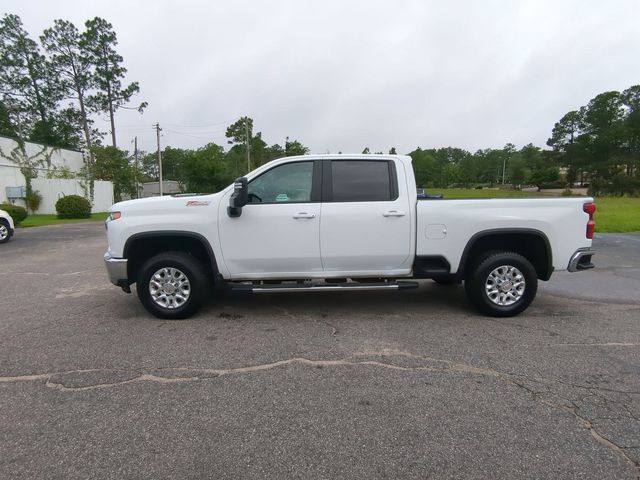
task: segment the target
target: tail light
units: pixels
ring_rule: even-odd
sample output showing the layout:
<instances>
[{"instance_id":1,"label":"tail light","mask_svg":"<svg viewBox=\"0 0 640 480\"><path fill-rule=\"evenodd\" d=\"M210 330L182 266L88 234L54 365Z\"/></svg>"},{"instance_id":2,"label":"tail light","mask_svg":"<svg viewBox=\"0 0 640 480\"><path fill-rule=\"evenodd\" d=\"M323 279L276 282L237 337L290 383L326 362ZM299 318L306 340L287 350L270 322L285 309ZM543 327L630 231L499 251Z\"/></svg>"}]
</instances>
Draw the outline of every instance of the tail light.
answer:
<instances>
[{"instance_id":1,"label":"tail light","mask_svg":"<svg viewBox=\"0 0 640 480\"><path fill-rule=\"evenodd\" d=\"M583 211L589 214L589 219L587 223L586 230L586 239L592 239L594 234L595 228L594 214L596 210L596 205L592 202L583 204Z\"/></svg>"}]
</instances>

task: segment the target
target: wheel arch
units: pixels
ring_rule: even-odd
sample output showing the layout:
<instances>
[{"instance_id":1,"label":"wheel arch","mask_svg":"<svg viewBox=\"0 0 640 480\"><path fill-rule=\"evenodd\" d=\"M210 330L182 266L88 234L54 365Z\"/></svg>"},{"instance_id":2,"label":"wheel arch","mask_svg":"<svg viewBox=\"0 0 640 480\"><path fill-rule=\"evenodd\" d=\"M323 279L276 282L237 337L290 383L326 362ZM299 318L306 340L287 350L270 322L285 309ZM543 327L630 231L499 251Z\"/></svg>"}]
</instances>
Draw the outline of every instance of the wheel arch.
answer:
<instances>
[{"instance_id":1,"label":"wheel arch","mask_svg":"<svg viewBox=\"0 0 640 480\"><path fill-rule=\"evenodd\" d=\"M140 268L146 260L160 253L168 251L182 251L190 254L202 262L208 272L215 278L219 272L214 252L208 240L202 235L196 232L168 231L151 231L134 234L127 239L123 251L123 257L127 259L127 273L129 284L134 283Z\"/></svg>"},{"instance_id":2,"label":"wheel arch","mask_svg":"<svg viewBox=\"0 0 640 480\"><path fill-rule=\"evenodd\" d=\"M540 280L548 280L553 272L553 255L550 243L546 234L540 230L524 228L515 228L505 229L500 228L496 229L489 229L478 232L471 237L464 248L456 275L458 279L463 279L468 269L473 266L475 259L484 252L494 250L512 251L523 256L532 263Z\"/></svg>"}]
</instances>

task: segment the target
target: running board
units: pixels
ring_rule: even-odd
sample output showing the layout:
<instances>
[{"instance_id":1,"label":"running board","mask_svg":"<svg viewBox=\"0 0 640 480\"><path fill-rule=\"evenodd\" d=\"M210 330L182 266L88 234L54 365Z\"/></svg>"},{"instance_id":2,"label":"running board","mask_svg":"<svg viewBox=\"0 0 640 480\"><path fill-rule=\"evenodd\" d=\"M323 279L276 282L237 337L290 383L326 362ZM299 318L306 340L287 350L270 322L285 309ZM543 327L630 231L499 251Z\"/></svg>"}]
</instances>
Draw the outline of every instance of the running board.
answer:
<instances>
[{"instance_id":1,"label":"running board","mask_svg":"<svg viewBox=\"0 0 640 480\"><path fill-rule=\"evenodd\" d=\"M362 291L369 290L395 290L416 288L419 286L418 282L410 281L395 281L397 282L379 283L311 283L299 284L267 285L235 284L231 288L233 292L273 293L280 292L300 292L335 291L358 290Z\"/></svg>"}]
</instances>

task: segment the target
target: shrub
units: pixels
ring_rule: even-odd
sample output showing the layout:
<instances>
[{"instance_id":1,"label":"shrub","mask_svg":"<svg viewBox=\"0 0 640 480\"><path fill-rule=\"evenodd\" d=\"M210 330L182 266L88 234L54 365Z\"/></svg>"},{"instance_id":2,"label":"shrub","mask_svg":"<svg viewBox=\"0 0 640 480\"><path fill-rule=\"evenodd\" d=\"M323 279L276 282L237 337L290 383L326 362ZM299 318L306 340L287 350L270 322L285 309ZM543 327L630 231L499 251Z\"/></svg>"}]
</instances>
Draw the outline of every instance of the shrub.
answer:
<instances>
[{"instance_id":1,"label":"shrub","mask_svg":"<svg viewBox=\"0 0 640 480\"><path fill-rule=\"evenodd\" d=\"M76 195L67 195L69 196L64 196L58 199L55 206L58 218L89 218L91 214L91 204L86 198Z\"/></svg>"},{"instance_id":2,"label":"shrub","mask_svg":"<svg viewBox=\"0 0 640 480\"><path fill-rule=\"evenodd\" d=\"M40 206L43 198L38 191L32 191L27 193L25 198L25 202L29 211L30 209L33 214Z\"/></svg>"},{"instance_id":3,"label":"shrub","mask_svg":"<svg viewBox=\"0 0 640 480\"><path fill-rule=\"evenodd\" d=\"M26 209L22 207L15 205L7 203L2 203L4 204L0 204L0 209L5 210L12 218L15 224L15 225L19 225L28 215L28 213Z\"/></svg>"},{"instance_id":4,"label":"shrub","mask_svg":"<svg viewBox=\"0 0 640 480\"><path fill-rule=\"evenodd\" d=\"M561 195L564 196L572 196L574 195L571 189L567 188L561 192Z\"/></svg>"}]
</instances>

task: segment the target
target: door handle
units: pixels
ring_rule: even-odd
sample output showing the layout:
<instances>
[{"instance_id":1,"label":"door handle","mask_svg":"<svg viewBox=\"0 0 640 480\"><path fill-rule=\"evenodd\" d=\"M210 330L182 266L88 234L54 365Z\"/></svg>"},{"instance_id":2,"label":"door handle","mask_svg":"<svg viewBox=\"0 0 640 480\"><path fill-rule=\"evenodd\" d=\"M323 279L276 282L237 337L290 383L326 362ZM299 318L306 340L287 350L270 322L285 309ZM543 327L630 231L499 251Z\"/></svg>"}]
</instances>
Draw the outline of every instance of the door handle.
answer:
<instances>
[{"instance_id":1,"label":"door handle","mask_svg":"<svg viewBox=\"0 0 640 480\"><path fill-rule=\"evenodd\" d=\"M406 213L402 211L390 210L392 211L387 211L383 213L383 216L386 217L401 217L406 215Z\"/></svg>"},{"instance_id":2,"label":"door handle","mask_svg":"<svg viewBox=\"0 0 640 480\"><path fill-rule=\"evenodd\" d=\"M313 213L300 212L298 213L293 215L293 218L296 219L311 219L315 218L316 215Z\"/></svg>"}]
</instances>

